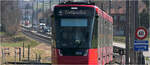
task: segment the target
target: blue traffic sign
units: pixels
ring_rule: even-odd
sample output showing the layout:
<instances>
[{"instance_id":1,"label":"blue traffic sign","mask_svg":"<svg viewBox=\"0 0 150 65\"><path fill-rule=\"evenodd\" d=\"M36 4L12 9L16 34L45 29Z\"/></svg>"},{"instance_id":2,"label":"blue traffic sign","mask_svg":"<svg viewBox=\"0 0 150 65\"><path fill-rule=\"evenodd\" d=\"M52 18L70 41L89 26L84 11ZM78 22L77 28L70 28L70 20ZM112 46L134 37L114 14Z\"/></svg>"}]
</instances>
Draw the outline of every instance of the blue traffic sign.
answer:
<instances>
[{"instance_id":1,"label":"blue traffic sign","mask_svg":"<svg viewBox=\"0 0 150 65\"><path fill-rule=\"evenodd\" d=\"M149 48L148 41L149 40L135 40L134 43L134 50L137 51L148 51L148 46Z\"/></svg>"},{"instance_id":2,"label":"blue traffic sign","mask_svg":"<svg viewBox=\"0 0 150 65\"><path fill-rule=\"evenodd\" d=\"M148 44L148 40L135 40L134 43L144 43Z\"/></svg>"}]
</instances>

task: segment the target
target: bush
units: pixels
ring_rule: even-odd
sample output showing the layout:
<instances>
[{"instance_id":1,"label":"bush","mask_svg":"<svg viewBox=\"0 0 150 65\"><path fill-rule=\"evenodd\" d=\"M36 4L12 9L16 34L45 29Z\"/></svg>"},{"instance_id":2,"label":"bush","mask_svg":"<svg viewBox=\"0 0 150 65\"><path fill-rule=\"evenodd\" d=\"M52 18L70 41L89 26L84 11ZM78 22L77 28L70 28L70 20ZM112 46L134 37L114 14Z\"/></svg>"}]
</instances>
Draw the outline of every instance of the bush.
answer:
<instances>
[{"instance_id":1,"label":"bush","mask_svg":"<svg viewBox=\"0 0 150 65\"><path fill-rule=\"evenodd\" d=\"M12 41L17 42L24 41L28 40L24 37L14 37L13 36Z\"/></svg>"},{"instance_id":2,"label":"bush","mask_svg":"<svg viewBox=\"0 0 150 65\"><path fill-rule=\"evenodd\" d=\"M114 36L113 39L114 42L118 42L125 43L126 39L125 41L125 36Z\"/></svg>"}]
</instances>

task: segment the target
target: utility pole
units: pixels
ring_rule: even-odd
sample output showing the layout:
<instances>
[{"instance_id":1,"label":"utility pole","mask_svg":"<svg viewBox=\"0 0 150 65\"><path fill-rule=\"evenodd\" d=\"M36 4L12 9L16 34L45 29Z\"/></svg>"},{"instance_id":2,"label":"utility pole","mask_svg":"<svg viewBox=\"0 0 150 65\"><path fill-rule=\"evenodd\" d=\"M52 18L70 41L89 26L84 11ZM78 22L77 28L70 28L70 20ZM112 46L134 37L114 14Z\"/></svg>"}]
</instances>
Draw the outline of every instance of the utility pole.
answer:
<instances>
[{"instance_id":1,"label":"utility pole","mask_svg":"<svg viewBox=\"0 0 150 65\"><path fill-rule=\"evenodd\" d=\"M135 29L133 30L136 30L139 26L140 22L139 24L139 20L138 9L138 0L136 0L134 1L134 5L135 11L134 9L135 15L134 14L135 18ZM140 52L134 52L136 53L135 56L136 56L135 59L136 59L135 63L138 64L142 64L141 60L142 62L142 54L144 53ZM134 40L137 40L135 37ZM134 34L135 36L135 31ZM133 45L134 45L134 44L133 43ZM140 57L140 58L139 59L139 57Z\"/></svg>"},{"instance_id":2,"label":"utility pole","mask_svg":"<svg viewBox=\"0 0 150 65\"><path fill-rule=\"evenodd\" d=\"M126 31L126 64L137 64L139 62L138 59L138 53L134 51L134 40L136 40L135 35L135 30L138 25L138 24L135 23L138 22L138 1L136 0L131 0L133 1L127 0L126 3L126 16L127 20Z\"/></svg>"},{"instance_id":3,"label":"utility pole","mask_svg":"<svg viewBox=\"0 0 150 65\"><path fill-rule=\"evenodd\" d=\"M149 15L149 30L148 28L150 34L150 0L149 2L149 9L148 7ZM148 37L149 39L150 37L150 36Z\"/></svg>"},{"instance_id":4,"label":"utility pole","mask_svg":"<svg viewBox=\"0 0 150 65\"><path fill-rule=\"evenodd\" d=\"M51 12L51 5L52 1L50 0L49 3L50 5L49 6Z\"/></svg>"},{"instance_id":5,"label":"utility pole","mask_svg":"<svg viewBox=\"0 0 150 65\"><path fill-rule=\"evenodd\" d=\"M33 2L35 1L32 0L32 30L33 28L33 23L34 19L33 21L34 17L33 19L34 15L34 7Z\"/></svg>"},{"instance_id":6,"label":"utility pole","mask_svg":"<svg viewBox=\"0 0 150 65\"><path fill-rule=\"evenodd\" d=\"M36 4L37 2L36 7L37 5L36 12L36 21L38 25L38 14L39 10L38 7L39 3L38 5L38 0L37 0Z\"/></svg>"},{"instance_id":7,"label":"utility pole","mask_svg":"<svg viewBox=\"0 0 150 65\"><path fill-rule=\"evenodd\" d=\"M101 8L104 12L104 1L101 1Z\"/></svg>"},{"instance_id":8,"label":"utility pole","mask_svg":"<svg viewBox=\"0 0 150 65\"><path fill-rule=\"evenodd\" d=\"M111 15L111 1L113 0L109 0L109 15Z\"/></svg>"},{"instance_id":9,"label":"utility pole","mask_svg":"<svg viewBox=\"0 0 150 65\"><path fill-rule=\"evenodd\" d=\"M126 23L127 21L125 28L126 32L125 36L126 34L126 64L129 64L130 59L129 56L129 16L128 18L129 14L129 0L126 0Z\"/></svg>"},{"instance_id":10,"label":"utility pole","mask_svg":"<svg viewBox=\"0 0 150 65\"><path fill-rule=\"evenodd\" d=\"M44 17L44 0L43 1L43 19Z\"/></svg>"}]
</instances>

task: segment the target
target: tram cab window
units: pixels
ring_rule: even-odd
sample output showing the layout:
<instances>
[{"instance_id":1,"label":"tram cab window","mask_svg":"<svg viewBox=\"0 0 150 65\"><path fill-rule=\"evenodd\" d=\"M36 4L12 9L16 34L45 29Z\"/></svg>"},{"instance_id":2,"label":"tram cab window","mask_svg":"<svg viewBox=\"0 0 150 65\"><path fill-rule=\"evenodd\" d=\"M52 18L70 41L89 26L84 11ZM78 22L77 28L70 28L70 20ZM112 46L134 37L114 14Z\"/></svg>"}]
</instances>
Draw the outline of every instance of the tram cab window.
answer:
<instances>
[{"instance_id":1,"label":"tram cab window","mask_svg":"<svg viewBox=\"0 0 150 65\"><path fill-rule=\"evenodd\" d=\"M92 48L97 48L98 46L98 17L96 17L94 23L93 29L92 40L92 44L91 42Z\"/></svg>"},{"instance_id":2,"label":"tram cab window","mask_svg":"<svg viewBox=\"0 0 150 65\"><path fill-rule=\"evenodd\" d=\"M92 23L88 22L92 20L85 18L58 18L55 24L56 24L56 32L57 30L56 35L57 33L56 38L57 48L89 48L89 44L87 44L89 41L89 33L90 35L89 30L89 28L91 24Z\"/></svg>"}]
</instances>

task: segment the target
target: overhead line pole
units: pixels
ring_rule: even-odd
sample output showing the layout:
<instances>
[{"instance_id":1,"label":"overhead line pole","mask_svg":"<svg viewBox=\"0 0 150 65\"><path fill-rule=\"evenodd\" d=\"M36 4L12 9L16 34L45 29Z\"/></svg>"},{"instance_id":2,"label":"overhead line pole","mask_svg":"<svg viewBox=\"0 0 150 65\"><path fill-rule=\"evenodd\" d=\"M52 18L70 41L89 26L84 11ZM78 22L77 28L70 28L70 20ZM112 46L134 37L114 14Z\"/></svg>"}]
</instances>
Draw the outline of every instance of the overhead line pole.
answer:
<instances>
[{"instance_id":1,"label":"overhead line pole","mask_svg":"<svg viewBox=\"0 0 150 65\"><path fill-rule=\"evenodd\" d=\"M32 30L33 28L33 22L34 20L33 21L34 17L33 19L34 15L34 9L33 0L32 1Z\"/></svg>"},{"instance_id":2,"label":"overhead line pole","mask_svg":"<svg viewBox=\"0 0 150 65\"><path fill-rule=\"evenodd\" d=\"M136 20L135 25L136 23L135 27L135 31L140 25L139 19L138 6L138 1L135 1L135 8L134 6L135 10L135 22ZM136 64L142 64L142 59L143 61L142 56L143 58L143 52L141 51L137 52L136 53L136 58L135 56L136 62ZM136 37L135 40L137 40Z\"/></svg>"},{"instance_id":3,"label":"overhead line pole","mask_svg":"<svg viewBox=\"0 0 150 65\"><path fill-rule=\"evenodd\" d=\"M37 0L36 4L37 6L36 10L37 8L36 15L36 19L37 25L39 23L38 20L38 16L39 8L38 4L39 6L38 0Z\"/></svg>"},{"instance_id":4,"label":"overhead line pole","mask_svg":"<svg viewBox=\"0 0 150 65\"><path fill-rule=\"evenodd\" d=\"M109 15L111 15L111 0L109 0Z\"/></svg>"},{"instance_id":5,"label":"overhead line pole","mask_svg":"<svg viewBox=\"0 0 150 65\"><path fill-rule=\"evenodd\" d=\"M130 45L129 43L130 47L129 45L130 53L130 57L131 61L130 59L130 64L136 64L136 59L135 58L136 54L133 47L134 47L135 33L134 34L135 30L135 18L136 20L135 15L136 15L135 10L135 0L131 1L129 1L129 17L128 15L129 19L129 27L130 33L129 31L130 36L129 34L129 39Z\"/></svg>"},{"instance_id":6,"label":"overhead line pole","mask_svg":"<svg viewBox=\"0 0 150 65\"><path fill-rule=\"evenodd\" d=\"M129 0L126 0L126 21L127 23L125 29L126 27L125 31L126 29L126 35L125 33L126 37L126 64L129 64L130 60L129 55L130 57L129 50L129 45L130 47L129 42L129 16L128 18L129 14Z\"/></svg>"},{"instance_id":7,"label":"overhead line pole","mask_svg":"<svg viewBox=\"0 0 150 65\"><path fill-rule=\"evenodd\" d=\"M136 0L131 0L133 1L127 0L126 1L126 16L127 20L126 31L126 64L138 64L136 63L140 62L138 56L138 52L135 52L134 49L134 40L136 40L135 35L135 30L138 26L138 22L137 24L138 20L138 1Z\"/></svg>"},{"instance_id":8,"label":"overhead line pole","mask_svg":"<svg viewBox=\"0 0 150 65\"><path fill-rule=\"evenodd\" d=\"M43 11L43 15L42 17L44 20L44 0L42 2L43 9L42 7Z\"/></svg>"}]
</instances>

